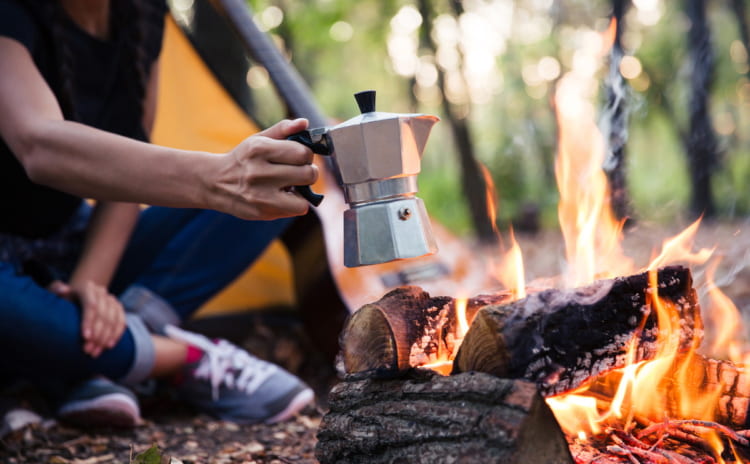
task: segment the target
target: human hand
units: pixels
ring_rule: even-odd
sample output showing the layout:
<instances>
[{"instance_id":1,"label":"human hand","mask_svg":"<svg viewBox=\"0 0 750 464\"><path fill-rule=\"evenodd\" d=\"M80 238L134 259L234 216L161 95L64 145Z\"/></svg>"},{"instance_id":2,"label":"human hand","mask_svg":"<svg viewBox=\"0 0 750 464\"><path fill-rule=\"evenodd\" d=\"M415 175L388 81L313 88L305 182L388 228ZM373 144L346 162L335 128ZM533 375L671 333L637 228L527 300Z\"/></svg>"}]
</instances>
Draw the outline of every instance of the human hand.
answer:
<instances>
[{"instance_id":1,"label":"human hand","mask_svg":"<svg viewBox=\"0 0 750 464\"><path fill-rule=\"evenodd\" d=\"M310 185L318 179L318 168L312 164L313 154L309 148L299 143L285 140L289 136L306 128L309 123L304 119L282 121L267 129L246 139L226 155L215 187L226 201L224 205L216 208L242 218L266 220L305 214L308 210L309 203L292 189L294 185Z\"/></svg>"},{"instance_id":2,"label":"human hand","mask_svg":"<svg viewBox=\"0 0 750 464\"><path fill-rule=\"evenodd\" d=\"M50 284L48 288L51 292L70 301L75 301L81 306L82 314L81 330L84 342L83 351L93 357L97 357L106 349L112 348L120 339L125 329L125 310L117 298L110 294L106 288L91 281L86 281L78 285L72 285L56 280Z\"/></svg>"}]
</instances>

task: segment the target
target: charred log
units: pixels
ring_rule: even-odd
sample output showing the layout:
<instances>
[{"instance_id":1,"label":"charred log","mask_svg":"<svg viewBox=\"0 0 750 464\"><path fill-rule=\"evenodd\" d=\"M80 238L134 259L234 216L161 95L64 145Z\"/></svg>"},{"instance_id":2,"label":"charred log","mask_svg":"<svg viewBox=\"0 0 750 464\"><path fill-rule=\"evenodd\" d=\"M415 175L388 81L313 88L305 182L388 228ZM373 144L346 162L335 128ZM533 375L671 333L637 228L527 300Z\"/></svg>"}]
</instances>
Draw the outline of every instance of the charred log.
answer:
<instances>
[{"instance_id":1,"label":"charred log","mask_svg":"<svg viewBox=\"0 0 750 464\"><path fill-rule=\"evenodd\" d=\"M475 462L531 463L563 464L572 462L565 439L552 414L532 383L519 380L500 379L483 373L468 373L445 377L426 372L410 374L407 378L386 380L369 379L339 383L330 394L330 411L324 418L319 429L316 456L322 464L345 462L373 464L399 462L422 463Z\"/></svg>"},{"instance_id":2,"label":"charred log","mask_svg":"<svg viewBox=\"0 0 750 464\"><path fill-rule=\"evenodd\" d=\"M454 373L473 371L487 372L502 378L522 378L536 383L545 396L559 393L575 388L596 375L624 365L627 345L637 334L636 359L641 360L651 359L657 351L657 316L650 303L648 273L599 281L591 285L573 290L545 290L505 305L490 305L479 309L454 360ZM689 269L676 266L660 269L657 275L660 299L674 304L678 316L680 347L687 348L702 336L702 325L697 298Z\"/></svg>"},{"instance_id":3,"label":"charred log","mask_svg":"<svg viewBox=\"0 0 750 464\"><path fill-rule=\"evenodd\" d=\"M418 287L406 286L392 291L376 302L363 306L350 316L340 338L345 371L349 374L361 374L360 376L388 377L397 375L421 363L414 356L430 359L441 357L445 358L457 348L456 331L455 301L449 297L432 297ZM471 320L479 309L489 304L496 304L511 299L509 294L477 296L469 300L467 306L467 319ZM418 353L413 352L414 346L420 346Z\"/></svg>"}]
</instances>

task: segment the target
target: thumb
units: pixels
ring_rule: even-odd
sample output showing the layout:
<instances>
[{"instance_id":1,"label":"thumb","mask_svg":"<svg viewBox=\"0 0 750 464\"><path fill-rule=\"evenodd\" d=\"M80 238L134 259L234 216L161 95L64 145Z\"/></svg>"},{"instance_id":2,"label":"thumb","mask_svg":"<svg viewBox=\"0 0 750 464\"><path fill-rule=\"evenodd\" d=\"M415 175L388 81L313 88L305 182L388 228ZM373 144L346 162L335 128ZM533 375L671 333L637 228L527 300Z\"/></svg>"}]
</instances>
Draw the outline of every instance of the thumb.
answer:
<instances>
[{"instance_id":1,"label":"thumb","mask_svg":"<svg viewBox=\"0 0 750 464\"><path fill-rule=\"evenodd\" d=\"M267 137L277 139L284 139L293 134L308 128L308 120L303 118L299 118L294 120L283 120L266 129L258 134Z\"/></svg>"}]
</instances>

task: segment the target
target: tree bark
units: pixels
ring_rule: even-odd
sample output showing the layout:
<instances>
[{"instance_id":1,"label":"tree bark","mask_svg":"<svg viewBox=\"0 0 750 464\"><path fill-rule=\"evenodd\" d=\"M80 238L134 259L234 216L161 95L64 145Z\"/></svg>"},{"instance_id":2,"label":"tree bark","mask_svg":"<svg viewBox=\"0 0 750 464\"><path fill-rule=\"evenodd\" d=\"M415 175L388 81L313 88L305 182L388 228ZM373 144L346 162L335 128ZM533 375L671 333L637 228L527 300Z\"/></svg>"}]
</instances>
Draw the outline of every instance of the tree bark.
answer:
<instances>
[{"instance_id":1,"label":"tree bark","mask_svg":"<svg viewBox=\"0 0 750 464\"><path fill-rule=\"evenodd\" d=\"M319 429L316 456L322 464L342 463L355 464L370 464L404 462L413 463L531 463L560 464L572 462L565 438L550 410L532 383L517 380L499 379L487 374L469 373L446 377L424 372L415 373L403 379L383 380L369 379L338 384L330 394L330 413L324 417Z\"/></svg>"}]
</instances>

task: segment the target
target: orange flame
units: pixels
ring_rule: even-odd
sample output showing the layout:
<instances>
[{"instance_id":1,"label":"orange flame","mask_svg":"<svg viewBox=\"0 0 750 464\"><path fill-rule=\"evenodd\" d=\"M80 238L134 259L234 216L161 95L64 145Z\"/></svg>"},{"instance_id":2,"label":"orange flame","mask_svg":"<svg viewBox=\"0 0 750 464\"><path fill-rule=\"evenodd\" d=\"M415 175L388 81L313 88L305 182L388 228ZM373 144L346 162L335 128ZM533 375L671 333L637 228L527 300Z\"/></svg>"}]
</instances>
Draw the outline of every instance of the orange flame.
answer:
<instances>
[{"instance_id":1,"label":"orange flame","mask_svg":"<svg viewBox=\"0 0 750 464\"><path fill-rule=\"evenodd\" d=\"M675 237L664 242L661 253L648 264L649 280L648 306L655 315L658 329L657 352L653 360L635 363L639 341L637 335L628 342L625 366L597 379L595 385L546 399L567 436L585 440L600 433L607 427L617 424L625 430L631 429L637 420L661 421L668 417L713 420L722 386L692 388L691 375L701 331L696 330L690 347L681 339L680 314L676 303L660 298L655 269L672 263L705 264L715 249L703 249L693 252L693 242L701 220L697 220ZM605 151L605 141L594 120L594 109L589 98L598 84L591 75L573 69L562 77L558 83L554 99L559 132L555 170L560 196L558 214L566 249L566 284L576 286L587 284L597 278L628 274L635 270L632 261L624 255L621 246L623 223L616 220L611 211L609 185L602 167ZM728 341L737 335L739 320L735 307L713 282L714 267L707 270L709 299L714 318L724 320L717 342L736 354L741 350ZM721 463L722 441L717 435L708 433L703 438L712 444L715 457ZM613 20L600 43L611 47L616 33L616 24ZM607 50L595 47L582 51L590 61L601 58ZM609 392L606 397L590 388L598 387Z\"/></svg>"},{"instance_id":2,"label":"orange flame","mask_svg":"<svg viewBox=\"0 0 750 464\"><path fill-rule=\"evenodd\" d=\"M449 375L452 370L453 362L457 354L465 335L468 331L470 323L467 318L467 314L468 298L462 296L456 298L454 304L455 316L455 323L454 330L446 336L446 341L450 352L442 353L441 357L433 362L417 366L419 367L433 370L443 375Z\"/></svg>"},{"instance_id":3,"label":"orange flame","mask_svg":"<svg viewBox=\"0 0 750 464\"><path fill-rule=\"evenodd\" d=\"M486 166L479 164L486 186L486 192L487 212L494 232L499 239L501 246L500 258L498 260L491 256L489 263L490 273L506 288L511 289L513 300L526 297L525 269L524 271L523 255L514 234L512 226L509 231L510 249L503 251L502 241L496 224L497 198L497 194L493 180Z\"/></svg>"},{"instance_id":4,"label":"orange flame","mask_svg":"<svg viewBox=\"0 0 750 464\"><path fill-rule=\"evenodd\" d=\"M455 314L457 323L456 338L463 339L469 328L469 324L467 320L467 316L466 311L467 310L468 298L464 297L460 298L457 298L455 302ZM454 351L457 351L459 345L458 343Z\"/></svg>"},{"instance_id":5,"label":"orange flame","mask_svg":"<svg viewBox=\"0 0 750 464\"><path fill-rule=\"evenodd\" d=\"M485 193L487 208L487 213L494 233L499 237L499 233L497 227L497 199L498 197L496 189L490 173L486 166L480 163L478 165L481 171L485 184Z\"/></svg>"},{"instance_id":6,"label":"orange flame","mask_svg":"<svg viewBox=\"0 0 750 464\"><path fill-rule=\"evenodd\" d=\"M694 384L689 381L694 353L699 341L697 333L687 353L681 353L683 346L680 337L680 315L676 304L659 296L657 276L656 271L650 271L649 279L648 305L657 317L658 335L656 343L657 352L653 361L633 363L638 342L635 337L629 341L626 366L610 373L597 382L601 385L614 385L616 389L609 402L603 406L597 403L594 394L583 388L575 392L546 399L564 431L570 436L590 436L598 434L608 426L618 421L624 430L629 430L634 424L635 419L661 422L665 417L713 420L721 391L720 385L712 390L686 387ZM675 379L676 387L669 385L668 379ZM719 448L715 447L716 456L720 456Z\"/></svg>"},{"instance_id":7,"label":"orange flame","mask_svg":"<svg viewBox=\"0 0 750 464\"><path fill-rule=\"evenodd\" d=\"M602 39L603 45L601 54L602 56L608 52L613 46L616 38L617 31L618 25L617 20L614 16L610 22L608 27L602 35Z\"/></svg>"},{"instance_id":8,"label":"orange flame","mask_svg":"<svg viewBox=\"0 0 750 464\"><path fill-rule=\"evenodd\" d=\"M718 286L715 282L715 272L721 262L717 259L708 265L706 272L706 280L707 300L705 306L708 325L712 328L713 341L709 351L716 357L727 358L736 363L747 364L750 360L750 349L748 349L747 342L743 343L743 336L744 330L741 315L735 304L731 300Z\"/></svg>"},{"instance_id":9,"label":"orange flame","mask_svg":"<svg viewBox=\"0 0 750 464\"><path fill-rule=\"evenodd\" d=\"M701 222L700 218L676 236L667 240L663 243L662 250L659 255L652 259L648 267L649 270L679 262L684 262L690 264L704 264L711 256L715 249L702 249L695 253L691 251L695 235Z\"/></svg>"},{"instance_id":10,"label":"orange flame","mask_svg":"<svg viewBox=\"0 0 750 464\"><path fill-rule=\"evenodd\" d=\"M560 197L558 208L559 220L566 246L566 256L569 267L567 271L567 284L573 286L584 285L599 277L608 277L625 274L632 270L632 261L623 255L620 245L623 222L617 221L611 211L608 181L602 167L604 161L605 141L594 120L594 110L589 96L596 83L591 77L582 75L574 70L565 74L558 83L554 99L559 132L558 139L558 152L555 162L555 171ZM598 52L591 50L591 54L593 59Z\"/></svg>"},{"instance_id":11,"label":"orange flame","mask_svg":"<svg viewBox=\"0 0 750 464\"><path fill-rule=\"evenodd\" d=\"M499 269L500 273L498 276L500 281L508 288L512 290L513 299L520 299L526 297L525 278L523 256L520 247L517 242L512 227L510 229L510 239L511 247L503 256L501 269Z\"/></svg>"}]
</instances>

